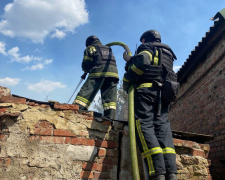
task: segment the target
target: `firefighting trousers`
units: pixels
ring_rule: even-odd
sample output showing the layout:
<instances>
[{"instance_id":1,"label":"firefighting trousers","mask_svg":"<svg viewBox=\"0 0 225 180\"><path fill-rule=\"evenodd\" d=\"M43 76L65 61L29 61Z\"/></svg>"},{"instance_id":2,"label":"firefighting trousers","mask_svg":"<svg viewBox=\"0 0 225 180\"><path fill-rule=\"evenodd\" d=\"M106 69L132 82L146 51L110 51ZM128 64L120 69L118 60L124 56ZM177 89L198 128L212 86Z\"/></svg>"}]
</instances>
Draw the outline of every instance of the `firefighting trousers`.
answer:
<instances>
[{"instance_id":1,"label":"firefighting trousers","mask_svg":"<svg viewBox=\"0 0 225 180\"><path fill-rule=\"evenodd\" d=\"M104 77L100 78L88 78L81 88L81 89L77 95L73 103L79 105L79 109L82 110L86 110L88 109L99 90L101 91L101 95L102 103L104 111L104 116L111 119L115 119L116 113L117 88L118 80L117 78L109 77Z\"/></svg>"},{"instance_id":2,"label":"firefighting trousers","mask_svg":"<svg viewBox=\"0 0 225 180\"><path fill-rule=\"evenodd\" d=\"M176 153L175 153L170 123L168 119L168 105L163 105L162 108L160 117L157 117L157 89L151 88L143 88L135 90L135 108L136 130L137 144L142 154L145 164L148 168L149 175L152 176L161 174L172 173L177 173L176 162Z\"/></svg>"}]
</instances>

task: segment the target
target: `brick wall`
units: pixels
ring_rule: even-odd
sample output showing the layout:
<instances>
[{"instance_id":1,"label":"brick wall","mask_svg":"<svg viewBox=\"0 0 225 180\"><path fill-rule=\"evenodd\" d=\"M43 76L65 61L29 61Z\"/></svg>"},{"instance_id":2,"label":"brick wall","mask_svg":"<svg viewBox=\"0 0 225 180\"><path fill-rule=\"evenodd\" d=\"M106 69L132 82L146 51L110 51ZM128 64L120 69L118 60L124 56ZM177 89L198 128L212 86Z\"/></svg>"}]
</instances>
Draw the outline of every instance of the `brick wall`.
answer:
<instances>
[{"instance_id":1,"label":"brick wall","mask_svg":"<svg viewBox=\"0 0 225 180\"><path fill-rule=\"evenodd\" d=\"M1 179L6 180L12 180L19 179L23 180L58 179L76 180L83 179L112 179L131 180L132 178L129 145L128 127L120 123L113 123L106 121L100 123L94 120L93 116L93 112L85 112L79 114L77 105L60 104L56 102L46 103L39 103L23 98L12 96L8 88L0 87L0 171ZM212 179L208 170L209 164L207 159L209 151L209 145L179 139L174 139L175 146L177 154L178 179ZM143 173L141 161L139 161L141 179L143 179Z\"/></svg>"},{"instance_id":2,"label":"brick wall","mask_svg":"<svg viewBox=\"0 0 225 180\"><path fill-rule=\"evenodd\" d=\"M225 112L225 39L224 35L216 45L206 54L206 58L204 63L199 64L193 72L193 73L188 76L187 82L183 83L179 92L178 99L172 106L169 114L172 127L173 130L186 131L205 134L210 135L214 135L215 139L210 142L211 151L210 149L209 159L211 160L211 169L210 169L213 179L224 179L225 169L225 165L221 163L221 159L225 156Z\"/></svg>"}]
</instances>

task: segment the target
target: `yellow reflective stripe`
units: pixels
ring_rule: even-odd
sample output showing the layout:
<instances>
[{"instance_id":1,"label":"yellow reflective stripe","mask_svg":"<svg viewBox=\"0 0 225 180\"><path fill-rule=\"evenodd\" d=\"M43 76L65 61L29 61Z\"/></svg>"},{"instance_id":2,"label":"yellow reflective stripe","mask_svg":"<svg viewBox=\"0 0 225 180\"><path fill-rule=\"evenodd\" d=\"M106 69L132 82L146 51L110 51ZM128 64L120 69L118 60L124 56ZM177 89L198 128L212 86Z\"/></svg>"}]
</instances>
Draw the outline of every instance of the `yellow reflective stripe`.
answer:
<instances>
[{"instance_id":1,"label":"yellow reflective stripe","mask_svg":"<svg viewBox=\"0 0 225 180\"><path fill-rule=\"evenodd\" d=\"M140 85L136 88L138 89L146 87L152 87L153 85L153 83L144 83Z\"/></svg>"},{"instance_id":2,"label":"yellow reflective stripe","mask_svg":"<svg viewBox=\"0 0 225 180\"><path fill-rule=\"evenodd\" d=\"M172 148L166 147L168 148L164 148L163 150L163 154L169 153L176 154L175 150Z\"/></svg>"},{"instance_id":3,"label":"yellow reflective stripe","mask_svg":"<svg viewBox=\"0 0 225 180\"><path fill-rule=\"evenodd\" d=\"M91 103L91 102L84 98L80 96L78 96L77 95L76 100L79 100L87 104L88 105L92 104Z\"/></svg>"},{"instance_id":4,"label":"yellow reflective stripe","mask_svg":"<svg viewBox=\"0 0 225 180\"><path fill-rule=\"evenodd\" d=\"M163 151L161 147L157 147L153 148L143 152L142 154L143 158L145 158L154 154L163 153Z\"/></svg>"},{"instance_id":5,"label":"yellow reflective stripe","mask_svg":"<svg viewBox=\"0 0 225 180\"><path fill-rule=\"evenodd\" d=\"M141 140L141 143L143 147L143 150L146 151L148 150L148 148L144 138L143 134L141 130L140 120L138 120L140 119L136 120L136 125L140 140Z\"/></svg>"},{"instance_id":6,"label":"yellow reflective stripe","mask_svg":"<svg viewBox=\"0 0 225 180\"><path fill-rule=\"evenodd\" d=\"M148 51L141 51L138 55L142 54L143 53L147 53L150 57L150 61L152 61L152 54Z\"/></svg>"},{"instance_id":7,"label":"yellow reflective stripe","mask_svg":"<svg viewBox=\"0 0 225 180\"><path fill-rule=\"evenodd\" d=\"M158 61L159 59L158 54L158 50L156 50L156 53L154 57L154 61L153 65L158 65Z\"/></svg>"},{"instance_id":8,"label":"yellow reflective stripe","mask_svg":"<svg viewBox=\"0 0 225 180\"><path fill-rule=\"evenodd\" d=\"M110 77L114 77L118 78L118 74L117 73L109 72L99 72L95 73L91 73L90 72L89 77L104 77L109 76Z\"/></svg>"},{"instance_id":9,"label":"yellow reflective stripe","mask_svg":"<svg viewBox=\"0 0 225 180\"><path fill-rule=\"evenodd\" d=\"M141 130L140 120L138 120L140 119L136 120L136 126L139 137L143 148L144 152L147 151L148 151L148 147L144 138L143 134ZM155 174L155 170L153 164L152 157L150 156L148 156L146 157L149 169L149 174L151 175Z\"/></svg>"},{"instance_id":10,"label":"yellow reflective stripe","mask_svg":"<svg viewBox=\"0 0 225 180\"><path fill-rule=\"evenodd\" d=\"M109 103L105 103L103 104L104 110L112 109L116 109L116 103L115 102L111 102Z\"/></svg>"},{"instance_id":11,"label":"yellow reflective stripe","mask_svg":"<svg viewBox=\"0 0 225 180\"><path fill-rule=\"evenodd\" d=\"M88 56L84 56L83 60L86 61L84 60L88 60L93 61L93 58Z\"/></svg>"},{"instance_id":12,"label":"yellow reflective stripe","mask_svg":"<svg viewBox=\"0 0 225 180\"><path fill-rule=\"evenodd\" d=\"M96 52L96 48L93 46L89 46L89 49L88 50L91 55L95 52Z\"/></svg>"},{"instance_id":13,"label":"yellow reflective stripe","mask_svg":"<svg viewBox=\"0 0 225 180\"><path fill-rule=\"evenodd\" d=\"M127 80L124 76L123 79L123 81L127 82L131 82L128 80Z\"/></svg>"},{"instance_id":14,"label":"yellow reflective stripe","mask_svg":"<svg viewBox=\"0 0 225 180\"><path fill-rule=\"evenodd\" d=\"M74 100L73 104L77 103L78 104L82 105L82 106L87 108L88 110L89 106L89 105L79 100Z\"/></svg>"},{"instance_id":15,"label":"yellow reflective stripe","mask_svg":"<svg viewBox=\"0 0 225 180\"><path fill-rule=\"evenodd\" d=\"M143 71L139 69L133 64L131 67L131 68L136 74L141 75L144 73Z\"/></svg>"}]
</instances>

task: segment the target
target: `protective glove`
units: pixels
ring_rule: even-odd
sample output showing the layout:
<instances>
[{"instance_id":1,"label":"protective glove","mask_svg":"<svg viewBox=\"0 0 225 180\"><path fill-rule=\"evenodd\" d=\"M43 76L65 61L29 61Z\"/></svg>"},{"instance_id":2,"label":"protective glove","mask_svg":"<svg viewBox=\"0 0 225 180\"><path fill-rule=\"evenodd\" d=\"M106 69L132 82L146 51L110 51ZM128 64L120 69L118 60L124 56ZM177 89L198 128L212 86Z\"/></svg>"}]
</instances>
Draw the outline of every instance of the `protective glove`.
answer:
<instances>
[{"instance_id":1,"label":"protective glove","mask_svg":"<svg viewBox=\"0 0 225 180\"><path fill-rule=\"evenodd\" d=\"M131 58L133 56L128 55L126 51L123 53L123 58L127 63Z\"/></svg>"}]
</instances>

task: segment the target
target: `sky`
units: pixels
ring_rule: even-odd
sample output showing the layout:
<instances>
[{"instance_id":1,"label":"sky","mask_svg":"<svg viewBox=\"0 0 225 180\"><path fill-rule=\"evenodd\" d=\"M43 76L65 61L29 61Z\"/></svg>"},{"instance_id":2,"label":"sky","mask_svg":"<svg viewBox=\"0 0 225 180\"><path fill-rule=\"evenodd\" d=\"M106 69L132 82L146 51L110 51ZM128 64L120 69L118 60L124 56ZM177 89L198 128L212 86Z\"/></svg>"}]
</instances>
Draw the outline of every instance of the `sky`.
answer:
<instances>
[{"instance_id":1,"label":"sky","mask_svg":"<svg viewBox=\"0 0 225 180\"><path fill-rule=\"evenodd\" d=\"M104 45L105 44L116 41L122 42L128 45L132 53L134 54L136 47L140 45L139 37L147 30L154 29L160 32L163 43L168 44L173 50L177 57L174 66L175 72L179 69L207 32L214 22L210 20L214 15L225 7L225 0L175 0L171 1L159 0L89 0L0 0L0 86L11 88L11 94L13 94L39 101L47 101L51 100L63 103L67 103L79 82L80 78L83 73L81 66L86 38L91 35L96 35ZM123 78L125 62L122 56L124 49L119 46L112 46L113 51L116 58L119 74L119 79ZM78 88L70 102L72 102L80 88Z\"/></svg>"}]
</instances>

